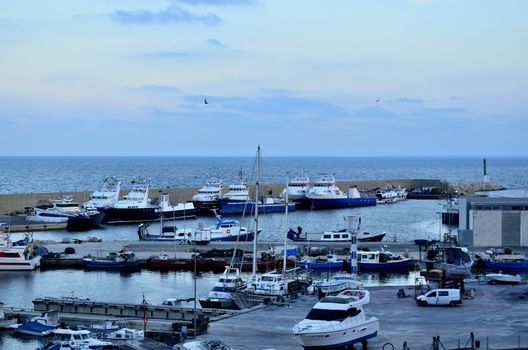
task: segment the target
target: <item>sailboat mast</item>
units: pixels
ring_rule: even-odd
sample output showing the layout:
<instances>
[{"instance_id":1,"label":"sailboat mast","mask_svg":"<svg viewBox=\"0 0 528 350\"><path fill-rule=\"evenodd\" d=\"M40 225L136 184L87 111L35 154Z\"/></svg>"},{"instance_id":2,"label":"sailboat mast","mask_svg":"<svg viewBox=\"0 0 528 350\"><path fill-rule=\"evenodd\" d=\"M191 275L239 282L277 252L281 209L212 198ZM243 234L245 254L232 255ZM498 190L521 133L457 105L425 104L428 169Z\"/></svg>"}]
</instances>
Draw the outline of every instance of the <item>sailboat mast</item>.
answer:
<instances>
[{"instance_id":1,"label":"sailboat mast","mask_svg":"<svg viewBox=\"0 0 528 350\"><path fill-rule=\"evenodd\" d=\"M285 205L285 216L286 230L284 231L288 232L289 228L288 216L289 204L289 189L288 184L289 186L289 173L287 172L286 190ZM286 273L287 255L287 235L285 235L284 237L284 241L283 262L283 277Z\"/></svg>"},{"instance_id":2,"label":"sailboat mast","mask_svg":"<svg viewBox=\"0 0 528 350\"><path fill-rule=\"evenodd\" d=\"M256 276L257 266L257 239L259 227L258 224L258 203L259 193L260 171L260 160L261 150L259 144L257 149L256 164L256 175L255 198L255 231L253 243L253 255L252 274L254 278Z\"/></svg>"}]
</instances>

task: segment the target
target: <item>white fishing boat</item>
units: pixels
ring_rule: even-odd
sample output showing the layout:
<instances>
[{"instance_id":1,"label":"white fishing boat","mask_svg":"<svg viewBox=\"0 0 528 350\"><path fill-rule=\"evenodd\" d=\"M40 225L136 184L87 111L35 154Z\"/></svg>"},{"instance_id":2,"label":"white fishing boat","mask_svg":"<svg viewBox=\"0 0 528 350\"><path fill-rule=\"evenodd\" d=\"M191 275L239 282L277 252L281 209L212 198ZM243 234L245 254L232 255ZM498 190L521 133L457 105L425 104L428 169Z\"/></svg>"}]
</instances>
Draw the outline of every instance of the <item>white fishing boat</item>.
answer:
<instances>
[{"instance_id":1,"label":"white fishing boat","mask_svg":"<svg viewBox=\"0 0 528 350\"><path fill-rule=\"evenodd\" d=\"M485 278L488 284L517 284L521 283L522 280L520 275L519 274L513 275L509 274L505 274L501 272L497 272L499 273L490 273L485 275Z\"/></svg>"},{"instance_id":2,"label":"white fishing boat","mask_svg":"<svg viewBox=\"0 0 528 350\"><path fill-rule=\"evenodd\" d=\"M34 249L34 241L28 237L28 241L26 245L14 245L10 238L10 233L5 233L0 236L0 270L7 271L26 271L33 270L37 267L40 266L41 256L35 254Z\"/></svg>"},{"instance_id":3,"label":"white fishing boat","mask_svg":"<svg viewBox=\"0 0 528 350\"><path fill-rule=\"evenodd\" d=\"M378 204L393 203L403 200L407 199L407 193L406 189L399 186L397 187L389 186L385 188L375 192Z\"/></svg>"},{"instance_id":4,"label":"white fishing boat","mask_svg":"<svg viewBox=\"0 0 528 350\"><path fill-rule=\"evenodd\" d=\"M204 215L211 214L211 209L219 209L219 205L218 200L222 195L222 189L223 183L221 178L215 177L208 177L204 186L198 190L196 194L192 198L193 203L196 209L199 213Z\"/></svg>"},{"instance_id":5,"label":"white fishing boat","mask_svg":"<svg viewBox=\"0 0 528 350\"><path fill-rule=\"evenodd\" d=\"M169 200L169 195L166 193L162 193L160 197L159 206L156 210L156 213L164 218L172 219L174 220L179 219L194 218L196 215L196 211L193 202L179 203L173 206Z\"/></svg>"},{"instance_id":6,"label":"white fishing boat","mask_svg":"<svg viewBox=\"0 0 528 350\"><path fill-rule=\"evenodd\" d=\"M304 175L303 176L299 176L288 182L286 187L283 190L280 196L285 199L287 194L290 201L296 202L305 200L308 192L310 188L308 176Z\"/></svg>"},{"instance_id":7,"label":"white fishing boat","mask_svg":"<svg viewBox=\"0 0 528 350\"><path fill-rule=\"evenodd\" d=\"M242 172L240 170L239 175L239 184L232 184L228 186L228 192L218 199L219 205L220 207L228 203L245 202L250 199L249 194L249 187L244 181Z\"/></svg>"},{"instance_id":8,"label":"white fishing boat","mask_svg":"<svg viewBox=\"0 0 528 350\"><path fill-rule=\"evenodd\" d=\"M106 212L108 224L114 224L135 222L156 221L159 217L158 206L151 204L151 201L149 197L150 180L141 178L132 180L132 190L120 200L116 202L113 206L108 208Z\"/></svg>"},{"instance_id":9,"label":"white fishing boat","mask_svg":"<svg viewBox=\"0 0 528 350\"><path fill-rule=\"evenodd\" d=\"M144 338L144 332L136 329L126 328L122 328L112 332L108 333L108 334L106 338L107 339L114 341L122 341L139 340Z\"/></svg>"},{"instance_id":10,"label":"white fishing boat","mask_svg":"<svg viewBox=\"0 0 528 350\"><path fill-rule=\"evenodd\" d=\"M317 303L313 307L304 320L296 324L292 330L298 343L305 348L336 348L350 346L359 343L366 343L368 339L376 337L379 330L379 322L377 318L373 317L367 317L362 307L369 303L370 293L365 290L346 290L335 296L330 296L324 297Z\"/></svg>"},{"instance_id":11,"label":"white fishing boat","mask_svg":"<svg viewBox=\"0 0 528 350\"><path fill-rule=\"evenodd\" d=\"M376 206L376 198L362 197L356 186L351 186L346 194L336 185L335 176L328 174L322 176L316 181L306 195L309 205L311 209L328 209L353 207L372 206Z\"/></svg>"},{"instance_id":12,"label":"white fishing boat","mask_svg":"<svg viewBox=\"0 0 528 350\"><path fill-rule=\"evenodd\" d=\"M90 195L89 200L82 205L85 208L94 208L99 211L104 212L108 208L113 206L119 200L119 196L121 183L122 182L114 176L104 178L101 188L97 190Z\"/></svg>"},{"instance_id":13,"label":"white fishing boat","mask_svg":"<svg viewBox=\"0 0 528 350\"><path fill-rule=\"evenodd\" d=\"M226 269L212 289L209 293L207 297L201 298L198 300L203 308L228 309L238 309L238 307L233 299L232 294L238 290L246 287L246 284L241 277L239 268L226 267Z\"/></svg>"}]
</instances>

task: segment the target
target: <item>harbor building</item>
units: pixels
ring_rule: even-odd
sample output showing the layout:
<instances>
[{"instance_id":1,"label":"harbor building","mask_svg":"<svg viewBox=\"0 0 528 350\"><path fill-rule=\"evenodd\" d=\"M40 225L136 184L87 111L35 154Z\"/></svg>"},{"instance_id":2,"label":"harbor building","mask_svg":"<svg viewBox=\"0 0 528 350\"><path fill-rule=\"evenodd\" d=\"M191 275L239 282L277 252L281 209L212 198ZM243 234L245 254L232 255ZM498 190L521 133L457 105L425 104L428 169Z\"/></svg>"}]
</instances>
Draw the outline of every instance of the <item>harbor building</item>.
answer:
<instances>
[{"instance_id":1,"label":"harbor building","mask_svg":"<svg viewBox=\"0 0 528 350\"><path fill-rule=\"evenodd\" d=\"M495 198L476 197L472 198L461 198L459 201L459 243L465 245L479 246L500 247L528 246L528 198Z\"/></svg>"}]
</instances>

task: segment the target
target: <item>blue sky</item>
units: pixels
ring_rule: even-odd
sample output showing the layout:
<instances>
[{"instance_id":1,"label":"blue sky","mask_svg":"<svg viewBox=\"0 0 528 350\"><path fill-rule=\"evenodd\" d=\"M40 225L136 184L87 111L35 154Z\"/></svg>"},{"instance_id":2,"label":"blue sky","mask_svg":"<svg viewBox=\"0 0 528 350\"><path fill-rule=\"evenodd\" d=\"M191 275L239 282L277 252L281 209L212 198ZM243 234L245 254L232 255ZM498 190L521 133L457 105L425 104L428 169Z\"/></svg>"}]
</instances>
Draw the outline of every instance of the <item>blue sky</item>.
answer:
<instances>
[{"instance_id":1,"label":"blue sky","mask_svg":"<svg viewBox=\"0 0 528 350\"><path fill-rule=\"evenodd\" d=\"M35 1L0 1L0 155L252 155L259 142L268 155L376 156L528 156L528 1L392 0L362 1L340 0L152 0L79 0Z\"/></svg>"}]
</instances>

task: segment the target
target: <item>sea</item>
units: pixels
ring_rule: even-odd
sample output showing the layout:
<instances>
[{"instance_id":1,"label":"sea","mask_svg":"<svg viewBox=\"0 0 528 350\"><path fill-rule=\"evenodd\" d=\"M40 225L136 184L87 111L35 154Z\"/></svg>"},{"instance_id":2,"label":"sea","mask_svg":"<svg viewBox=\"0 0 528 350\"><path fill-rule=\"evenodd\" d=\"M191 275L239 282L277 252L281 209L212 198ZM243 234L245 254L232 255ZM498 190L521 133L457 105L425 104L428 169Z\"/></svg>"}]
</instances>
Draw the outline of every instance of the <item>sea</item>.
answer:
<instances>
[{"instance_id":1,"label":"sea","mask_svg":"<svg viewBox=\"0 0 528 350\"><path fill-rule=\"evenodd\" d=\"M240 170L249 182L254 181L254 157L0 157L0 194L72 191L95 191L105 176L116 175L123 183L123 187L137 177L150 178L153 188L180 187L198 187L203 184L208 174L221 177L226 185L238 182ZM193 297L193 275L188 272L159 272L146 270L130 273L72 270L71 269L25 272L0 272L0 301L9 306L31 308L33 298L48 296L71 296L106 301L139 303L144 295L149 302L158 303L169 297ZM415 179L439 179L454 182L466 182L481 181L483 173L483 162L481 158L433 158L305 157L275 157L264 154L262 161L262 183L285 183L288 173L290 177L306 173L312 180L324 173L333 173L337 180ZM436 239L449 229L440 223L440 214L446 202L441 200L408 200L398 203L365 208L316 211L298 211L290 213L287 220L282 214L262 215L260 222L261 240L281 242L288 227L302 226L304 231L319 231L345 227L345 216L361 217L362 231L387 233L387 239L401 242L421 238ZM487 193L491 196L528 196L528 158L487 158L488 174L491 180L504 186L507 190ZM86 232L56 231L34 233L36 239L59 241L66 237L84 239L95 236L104 240L121 241L137 240L136 225L106 226ZM392 285L396 286L414 284L415 274L361 274L360 278L366 286ZM0 349L34 350L43 344L41 340L14 337L8 332L0 332ZM206 295L219 277L213 273L203 273L198 276L196 292L198 296ZM206 226L214 223L214 218L199 218L194 220L178 221L179 226L194 227L201 222ZM252 226L251 218L232 217L246 226ZM150 230L157 232L159 224L153 223ZM13 235L16 240L20 235Z\"/></svg>"}]
</instances>

